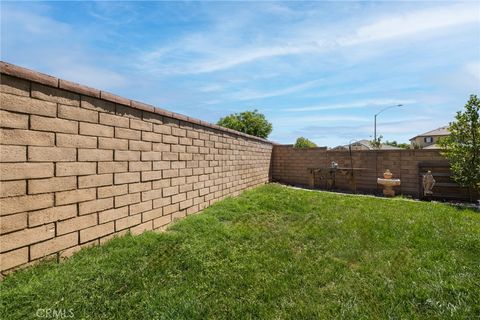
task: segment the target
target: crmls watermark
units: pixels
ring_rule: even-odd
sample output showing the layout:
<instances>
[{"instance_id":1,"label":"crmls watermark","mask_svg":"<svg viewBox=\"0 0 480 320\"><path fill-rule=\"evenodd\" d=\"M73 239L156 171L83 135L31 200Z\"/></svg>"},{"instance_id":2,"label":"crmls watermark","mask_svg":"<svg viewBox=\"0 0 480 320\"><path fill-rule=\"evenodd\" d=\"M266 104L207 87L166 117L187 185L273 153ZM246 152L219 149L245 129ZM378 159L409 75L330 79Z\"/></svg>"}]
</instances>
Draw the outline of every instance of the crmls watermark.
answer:
<instances>
[{"instance_id":1,"label":"crmls watermark","mask_svg":"<svg viewBox=\"0 0 480 320\"><path fill-rule=\"evenodd\" d=\"M50 318L57 319L74 318L74 314L73 309L59 309L46 308L42 309L37 309L36 314L35 312L36 317L49 319Z\"/></svg>"}]
</instances>

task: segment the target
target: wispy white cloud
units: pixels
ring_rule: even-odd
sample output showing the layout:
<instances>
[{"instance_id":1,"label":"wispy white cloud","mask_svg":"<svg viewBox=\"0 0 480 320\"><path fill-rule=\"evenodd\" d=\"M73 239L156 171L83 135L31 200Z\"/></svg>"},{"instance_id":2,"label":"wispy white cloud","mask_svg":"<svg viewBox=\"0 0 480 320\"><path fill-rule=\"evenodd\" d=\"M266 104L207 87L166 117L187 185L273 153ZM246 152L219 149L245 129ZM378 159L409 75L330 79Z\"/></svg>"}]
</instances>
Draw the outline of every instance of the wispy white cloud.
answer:
<instances>
[{"instance_id":1,"label":"wispy white cloud","mask_svg":"<svg viewBox=\"0 0 480 320\"><path fill-rule=\"evenodd\" d=\"M140 58L141 63L136 65L143 69L147 69L157 73L166 74L193 74L208 73L232 68L244 64L264 59L299 54L322 50L319 46L313 44L291 45L287 44L280 46L265 47L261 46L255 47L255 46L240 48L224 48L220 47L216 44L209 47L208 43L199 44L195 47L190 47L186 44L180 45L176 44L171 47L161 47L148 52L143 53ZM184 54L179 54L178 48L182 48Z\"/></svg>"},{"instance_id":2,"label":"wispy white cloud","mask_svg":"<svg viewBox=\"0 0 480 320\"><path fill-rule=\"evenodd\" d=\"M398 13L385 17L379 19L370 24L359 27L353 37L345 39L339 42L346 45L352 45L367 42L384 40L411 35L417 35L420 33L448 27L480 22L480 14L477 4L457 4L440 7L426 9L405 13Z\"/></svg>"},{"instance_id":3,"label":"wispy white cloud","mask_svg":"<svg viewBox=\"0 0 480 320\"><path fill-rule=\"evenodd\" d=\"M269 43L241 41L232 43L232 38L228 45L221 45L227 37L226 32L234 33L243 27L240 23L236 25L237 30L224 30L223 26L218 26L212 30L186 36L173 43L163 45L143 53L140 57L141 62L138 66L156 73L167 74L194 74L209 73L233 68L245 64L271 58L319 53L339 48L387 40L407 36L417 36L425 32L440 32L445 28L480 22L480 17L477 4L457 4L453 5L445 5L432 8L406 12L395 12L369 23L361 24L352 31L347 29L342 36L329 37L322 31L323 25L314 26L315 30L304 33L304 29L313 27L311 23L298 23L293 26L294 32L290 30Z\"/></svg>"},{"instance_id":4,"label":"wispy white cloud","mask_svg":"<svg viewBox=\"0 0 480 320\"><path fill-rule=\"evenodd\" d=\"M314 123L326 123L343 122L341 123L350 122L368 122L372 120L368 117L349 115L312 115L308 116L294 116L296 117L289 116L273 117L271 118L272 122L278 126L295 125L301 124L304 125Z\"/></svg>"},{"instance_id":5,"label":"wispy white cloud","mask_svg":"<svg viewBox=\"0 0 480 320\"><path fill-rule=\"evenodd\" d=\"M305 127L322 126L303 133L306 137L326 137L323 144L337 144L336 140L368 137L372 132L373 114L384 106L401 103L407 105L408 112L394 112L380 119L378 129L388 139L404 140L428 127L439 126L449 122L457 109L463 106L469 93L479 91L480 75L480 58L478 50L480 31L480 5L476 2L452 4L445 2L359 4L350 2L250 3L129 3L122 6L106 2L96 4L47 2L41 4L46 9L37 11L39 4L8 3L2 13L2 59L71 80L114 92L213 122L222 116L256 106L275 125L272 139L291 143ZM388 123L384 121L403 115L411 117L403 123ZM79 11L74 15L61 11L67 7Z\"/></svg>"},{"instance_id":6,"label":"wispy white cloud","mask_svg":"<svg viewBox=\"0 0 480 320\"><path fill-rule=\"evenodd\" d=\"M327 145L331 147L337 145L346 144L352 139L360 140L363 139L371 139L373 135L373 122L371 118L370 123L345 121L334 124L312 124L300 127L292 131L284 130L279 130L271 137L278 140L294 142L297 137L301 136L305 136L314 141L319 145ZM438 127L446 124L440 119L432 121L429 117L412 116L392 121L383 121L377 125L377 133L383 135L384 140L396 140L400 142L408 142L408 139L417 134L425 131L425 122L428 121L432 128Z\"/></svg>"},{"instance_id":7,"label":"wispy white cloud","mask_svg":"<svg viewBox=\"0 0 480 320\"><path fill-rule=\"evenodd\" d=\"M275 90L260 92L256 90L245 90L238 92L236 92L229 97L232 100L242 101L247 100L255 100L286 95L297 92L300 92L314 87L318 85L324 81L321 78L316 80L308 81L297 84L279 89Z\"/></svg>"},{"instance_id":8,"label":"wispy white cloud","mask_svg":"<svg viewBox=\"0 0 480 320\"><path fill-rule=\"evenodd\" d=\"M94 1L89 3L88 4L88 13L94 18L115 26L123 25L131 23L138 20L142 18L142 15L135 8L140 4L126 1L116 1L114 5L108 1Z\"/></svg>"},{"instance_id":9,"label":"wispy white cloud","mask_svg":"<svg viewBox=\"0 0 480 320\"><path fill-rule=\"evenodd\" d=\"M32 36L42 37L48 35L52 35L53 29L55 32L54 36L65 36L71 32L72 30L69 24L52 19L46 15L38 14L32 12L16 10L2 3L2 37L6 37L10 38L15 36L12 29L10 28L12 23L17 23L17 30L26 32ZM35 40L32 37L31 40Z\"/></svg>"},{"instance_id":10,"label":"wispy white cloud","mask_svg":"<svg viewBox=\"0 0 480 320\"><path fill-rule=\"evenodd\" d=\"M467 64L466 64L465 68L468 74L472 76L477 82L478 80L477 85L480 86L480 61L478 62L471 62Z\"/></svg>"},{"instance_id":11,"label":"wispy white cloud","mask_svg":"<svg viewBox=\"0 0 480 320\"><path fill-rule=\"evenodd\" d=\"M83 84L87 84L90 86L97 88L112 88L126 86L130 84L128 78L118 73L105 68L100 68L96 66L87 64L78 64L71 60L69 61L64 61L63 63L52 66L51 72L60 78L67 79Z\"/></svg>"},{"instance_id":12,"label":"wispy white cloud","mask_svg":"<svg viewBox=\"0 0 480 320\"><path fill-rule=\"evenodd\" d=\"M194 65L190 72L197 73L203 73L210 72L232 68L232 67L258 60L268 58L302 53L312 49L312 47L302 46L294 46L284 45L286 46L252 48L248 50L244 50L243 52L233 52L235 51L228 52L224 55L211 60L207 60Z\"/></svg>"},{"instance_id":13,"label":"wispy white cloud","mask_svg":"<svg viewBox=\"0 0 480 320\"><path fill-rule=\"evenodd\" d=\"M227 87L223 84L217 83L213 83L209 84L203 85L197 88L198 91L203 92L209 93L210 92L217 92L222 91Z\"/></svg>"},{"instance_id":14,"label":"wispy white cloud","mask_svg":"<svg viewBox=\"0 0 480 320\"><path fill-rule=\"evenodd\" d=\"M317 134L324 135L336 135L340 134L344 136L355 137L359 139L367 138L371 136L373 132L373 125L360 125L314 126L305 127L295 131L300 135L306 135L313 138ZM404 133L408 134L412 132L420 132L424 127L422 129L422 122L424 125L425 119L409 119L394 123L394 125L385 123L377 126L377 131L382 134L393 134Z\"/></svg>"},{"instance_id":15,"label":"wispy white cloud","mask_svg":"<svg viewBox=\"0 0 480 320\"><path fill-rule=\"evenodd\" d=\"M283 111L296 112L305 112L311 111L330 110L350 109L359 108L376 107L403 104L412 104L417 102L413 100L399 99L372 99L370 100L366 100L350 102L333 104L319 105L303 107L295 107L283 109Z\"/></svg>"},{"instance_id":16,"label":"wispy white cloud","mask_svg":"<svg viewBox=\"0 0 480 320\"><path fill-rule=\"evenodd\" d=\"M95 50L79 44L78 34L71 25L28 10L20 11L5 5L2 9L2 59L28 67L66 79L94 87L111 90L128 84L127 77L107 67L100 65Z\"/></svg>"}]
</instances>

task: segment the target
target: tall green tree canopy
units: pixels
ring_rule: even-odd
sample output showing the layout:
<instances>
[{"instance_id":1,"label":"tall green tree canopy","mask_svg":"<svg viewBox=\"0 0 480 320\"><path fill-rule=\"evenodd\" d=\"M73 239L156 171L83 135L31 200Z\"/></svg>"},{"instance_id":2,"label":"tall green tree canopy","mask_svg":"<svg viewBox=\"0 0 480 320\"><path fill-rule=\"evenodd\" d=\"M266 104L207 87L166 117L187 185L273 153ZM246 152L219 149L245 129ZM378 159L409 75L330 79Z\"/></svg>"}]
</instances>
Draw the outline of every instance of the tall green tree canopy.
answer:
<instances>
[{"instance_id":1,"label":"tall green tree canopy","mask_svg":"<svg viewBox=\"0 0 480 320\"><path fill-rule=\"evenodd\" d=\"M263 138L267 138L272 130L272 124L266 120L265 116L257 111L259 110L255 110L251 111L247 111L239 113L232 114L220 119L217 123L218 125L235 130L248 134L256 136Z\"/></svg>"},{"instance_id":2,"label":"tall green tree canopy","mask_svg":"<svg viewBox=\"0 0 480 320\"><path fill-rule=\"evenodd\" d=\"M439 144L443 148L443 153L450 162L452 172L456 181L463 186L470 187L480 190L480 121L479 117L480 101L476 95L471 95L469 100L465 106L463 111L458 111L456 115L456 120L450 123L449 129L450 135L440 140Z\"/></svg>"},{"instance_id":3,"label":"tall green tree canopy","mask_svg":"<svg viewBox=\"0 0 480 320\"><path fill-rule=\"evenodd\" d=\"M299 137L296 141L295 145L293 146L296 148L310 148L317 147L317 145L315 143L308 139L303 137Z\"/></svg>"}]
</instances>

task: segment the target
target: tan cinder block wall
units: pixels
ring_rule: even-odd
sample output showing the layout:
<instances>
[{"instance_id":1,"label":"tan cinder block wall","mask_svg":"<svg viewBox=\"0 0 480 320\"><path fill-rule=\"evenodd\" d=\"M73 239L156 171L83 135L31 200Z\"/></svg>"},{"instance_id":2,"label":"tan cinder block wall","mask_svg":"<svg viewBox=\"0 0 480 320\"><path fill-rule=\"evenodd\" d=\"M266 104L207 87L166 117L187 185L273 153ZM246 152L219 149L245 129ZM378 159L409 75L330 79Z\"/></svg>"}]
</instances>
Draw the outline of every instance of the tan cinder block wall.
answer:
<instances>
[{"instance_id":1,"label":"tan cinder block wall","mask_svg":"<svg viewBox=\"0 0 480 320\"><path fill-rule=\"evenodd\" d=\"M401 186L395 189L402 194L419 197L420 187L420 180L418 166L419 162L440 161L446 161L437 150L413 149L415 150L380 150L376 151L366 150L352 150L353 167L365 169L355 173L357 187L357 191L369 193L380 193L382 189L378 187L376 181L377 177L381 177L386 169L390 169L395 178L401 178ZM308 168L323 167L329 167L332 161L337 162L340 167L351 167L349 151L332 151L319 148L305 149L296 149L291 146L274 145L272 156L271 180L294 185L308 185L310 176ZM337 175L336 186L341 189L351 190L351 185L348 177ZM325 187L325 183L317 178L316 183L319 188Z\"/></svg>"},{"instance_id":2,"label":"tan cinder block wall","mask_svg":"<svg viewBox=\"0 0 480 320\"><path fill-rule=\"evenodd\" d=\"M227 196L236 195L243 190L268 182L272 145L269 141L247 135L141 103L1 62L1 106L0 141L1 145L0 234L0 266L2 272L48 257L65 257L85 246L102 243L114 236L128 233L138 234L146 230L160 230L176 218L195 213Z\"/></svg>"}]
</instances>

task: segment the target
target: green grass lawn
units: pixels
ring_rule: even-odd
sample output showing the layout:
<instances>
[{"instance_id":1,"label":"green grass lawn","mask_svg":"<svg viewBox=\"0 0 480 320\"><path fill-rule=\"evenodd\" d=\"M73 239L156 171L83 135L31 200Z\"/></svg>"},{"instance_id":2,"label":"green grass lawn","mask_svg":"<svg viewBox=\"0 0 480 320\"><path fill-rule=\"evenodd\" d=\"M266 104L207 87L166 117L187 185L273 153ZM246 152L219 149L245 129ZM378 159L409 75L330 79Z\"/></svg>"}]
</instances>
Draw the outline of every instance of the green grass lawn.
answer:
<instances>
[{"instance_id":1,"label":"green grass lawn","mask_svg":"<svg viewBox=\"0 0 480 320\"><path fill-rule=\"evenodd\" d=\"M103 246L83 250L61 264L48 262L11 274L0 285L1 319L35 319L37 309L71 310L76 318L99 319L349 319L476 319L480 317L480 214L471 210L458 209L442 204L423 203L399 199L390 200L298 190L272 184L260 187L214 205L203 212L180 221L163 233L148 233L135 237L128 236L115 239Z\"/></svg>"}]
</instances>

